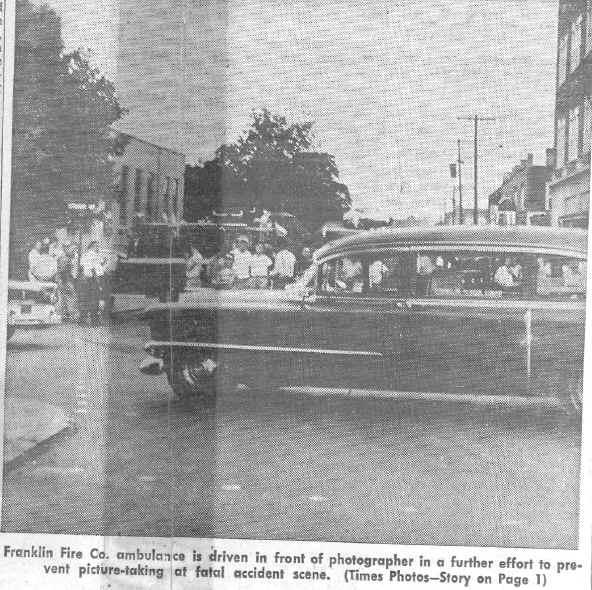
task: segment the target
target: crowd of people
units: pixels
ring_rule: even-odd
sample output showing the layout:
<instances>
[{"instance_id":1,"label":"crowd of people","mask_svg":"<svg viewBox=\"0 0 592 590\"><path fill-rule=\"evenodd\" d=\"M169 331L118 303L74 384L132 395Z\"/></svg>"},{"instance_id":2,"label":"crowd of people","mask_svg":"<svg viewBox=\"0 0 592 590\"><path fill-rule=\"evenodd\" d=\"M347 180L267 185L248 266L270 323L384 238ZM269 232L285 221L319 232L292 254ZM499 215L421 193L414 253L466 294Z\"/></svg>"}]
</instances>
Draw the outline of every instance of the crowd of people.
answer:
<instances>
[{"instance_id":1,"label":"crowd of people","mask_svg":"<svg viewBox=\"0 0 592 590\"><path fill-rule=\"evenodd\" d=\"M270 243L258 242L252 247L248 236L238 236L230 250L219 252L207 258L196 245L191 244L186 256L186 291L208 286L220 289L282 289L305 271L312 264L312 250L305 246L297 257L286 240L280 240L274 248Z\"/></svg>"},{"instance_id":2,"label":"crowd of people","mask_svg":"<svg viewBox=\"0 0 592 590\"><path fill-rule=\"evenodd\" d=\"M105 301L105 275L107 259L101 254L99 243L92 240L79 256L77 245L67 241L60 243L55 237L36 241L28 255L28 278L32 281L56 283L58 290L58 310L63 319L77 320L83 324L90 322L93 326L101 323Z\"/></svg>"},{"instance_id":3,"label":"crowd of people","mask_svg":"<svg viewBox=\"0 0 592 590\"><path fill-rule=\"evenodd\" d=\"M248 236L242 234L233 242L232 247L209 256L204 255L196 245L190 244L185 255L186 282L185 289L191 291L205 286L220 289L282 289L305 271L312 263L312 250L305 246L297 255L286 239L282 239L273 246L269 243L261 242L252 245ZM109 274L107 270L107 258L102 254L98 241L92 241L79 251L79 245L68 241L59 241L54 237L38 240L28 253L28 277L31 281L56 283L58 295L57 310L64 320L77 321L82 324L98 325L102 321L109 290Z\"/></svg>"}]
</instances>

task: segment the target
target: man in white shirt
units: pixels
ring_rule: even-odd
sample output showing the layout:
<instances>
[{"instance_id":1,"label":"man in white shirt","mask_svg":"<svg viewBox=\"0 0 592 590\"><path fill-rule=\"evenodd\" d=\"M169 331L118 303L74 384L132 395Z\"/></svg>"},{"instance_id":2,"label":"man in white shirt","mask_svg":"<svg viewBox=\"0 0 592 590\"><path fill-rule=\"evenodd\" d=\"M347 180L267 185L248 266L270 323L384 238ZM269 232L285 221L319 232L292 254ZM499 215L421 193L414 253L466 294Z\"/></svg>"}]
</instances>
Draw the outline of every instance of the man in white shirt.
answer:
<instances>
[{"instance_id":1,"label":"man in white shirt","mask_svg":"<svg viewBox=\"0 0 592 590\"><path fill-rule=\"evenodd\" d=\"M511 271L515 279L515 280L519 282L523 280L523 271L522 266L518 260L517 258L512 258L511 265Z\"/></svg>"},{"instance_id":2,"label":"man in white shirt","mask_svg":"<svg viewBox=\"0 0 592 590\"><path fill-rule=\"evenodd\" d=\"M32 272L33 269L36 265L38 259L40 255L40 251L43 243L39 240L35 242L35 243L32 249L29 251L28 256L29 276L29 280L34 280L34 276Z\"/></svg>"},{"instance_id":3,"label":"man in white shirt","mask_svg":"<svg viewBox=\"0 0 592 590\"><path fill-rule=\"evenodd\" d=\"M344 257L342 260L341 272L336 283L340 288L352 292L361 292L363 287L363 269L361 261L357 258Z\"/></svg>"},{"instance_id":4,"label":"man in white shirt","mask_svg":"<svg viewBox=\"0 0 592 590\"><path fill-rule=\"evenodd\" d=\"M56 259L50 255L48 245L42 245L38 254L33 257L33 262L29 272L30 279L45 282L55 282L58 269Z\"/></svg>"},{"instance_id":5,"label":"man in white shirt","mask_svg":"<svg viewBox=\"0 0 592 590\"><path fill-rule=\"evenodd\" d=\"M514 287L519 286L515 279L514 273L512 271L512 262L510 258L506 258L504 264L497 269L494 276L494 281L500 286L504 289L510 289Z\"/></svg>"},{"instance_id":6,"label":"man in white shirt","mask_svg":"<svg viewBox=\"0 0 592 590\"><path fill-rule=\"evenodd\" d=\"M252 255L248 248L249 242L247 236L240 236L237 241L237 247L232 251L233 259L233 264L232 269L236 277L235 287L238 289L242 289L249 288L250 284L251 259Z\"/></svg>"},{"instance_id":7,"label":"man in white shirt","mask_svg":"<svg viewBox=\"0 0 592 590\"><path fill-rule=\"evenodd\" d=\"M382 260L377 260L369 265L369 288L377 288L381 286L383 282L383 278L388 274L389 268L384 264Z\"/></svg>"},{"instance_id":8,"label":"man in white shirt","mask_svg":"<svg viewBox=\"0 0 592 590\"><path fill-rule=\"evenodd\" d=\"M275 258L275 263L270 275L273 281L273 287L276 289L284 289L287 284L293 281L295 271L296 259L295 255L288 249L286 244L282 241L281 248Z\"/></svg>"},{"instance_id":9,"label":"man in white shirt","mask_svg":"<svg viewBox=\"0 0 592 590\"><path fill-rule=\"evenodd\" d=\"M266 289L268 286L269 278L269 269L273 263L271 259L264 253L264 246L262 243L258 243L255 248L255 252L251 257L250 267L251 283L251 287L255 289Z\"/></svg>"},{"instance_id":10,"label":"man in white shirt","mask_svg":"<svg viewBox=\"0 0 592 590\"><path fill-rule=\"evenodd\" d=\"M419 255L417 259L417 273L422 276L426 276L431 275L435 271L436 267L432 260L430 256L426 255Z\"/></svg>"}]
</instances>

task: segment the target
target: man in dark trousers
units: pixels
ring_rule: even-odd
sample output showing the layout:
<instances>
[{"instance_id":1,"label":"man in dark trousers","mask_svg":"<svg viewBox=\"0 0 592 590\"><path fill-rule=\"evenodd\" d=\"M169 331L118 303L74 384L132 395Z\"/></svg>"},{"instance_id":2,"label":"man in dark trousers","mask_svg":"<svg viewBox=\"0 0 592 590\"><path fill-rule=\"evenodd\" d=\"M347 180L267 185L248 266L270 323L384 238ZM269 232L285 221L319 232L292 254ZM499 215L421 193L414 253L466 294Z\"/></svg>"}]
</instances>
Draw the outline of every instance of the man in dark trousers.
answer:
<instances>
[{"instance_id":1,"label":"man in dark trousers","mask_svg":"<svg viewBox=\"0 0 592 590\"><path fill-rule=\"evenodd\" d=\"M92 241L88 246L81 258L80 263L80 274L78 282L79 308L79 323L85 324L88 315L91 325L96 326L100 324L100 309L101 283L104 272L104 262L100 256L99 245L97 241Z\"/></svg>"}]
</instances>

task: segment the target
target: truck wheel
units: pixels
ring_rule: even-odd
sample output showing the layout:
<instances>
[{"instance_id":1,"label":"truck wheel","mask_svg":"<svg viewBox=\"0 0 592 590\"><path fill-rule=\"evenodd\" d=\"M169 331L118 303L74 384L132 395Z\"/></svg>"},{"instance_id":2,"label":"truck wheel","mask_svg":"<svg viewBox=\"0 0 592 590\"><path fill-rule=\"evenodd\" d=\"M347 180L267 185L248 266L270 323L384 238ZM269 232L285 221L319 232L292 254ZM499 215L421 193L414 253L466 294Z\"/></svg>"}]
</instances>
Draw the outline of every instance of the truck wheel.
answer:
<instances>
[{"instance_id":1,"label":"truck wheel","mask_svg":"<svg viewBox=\"0 0 592 590\"><path fill-rule=\"evenodd\" d=\"M15 327L11 325L7 325L7 340L11 340L10 339L14 334L16 330L16 328Z\"/></svg>"}]
</instances>

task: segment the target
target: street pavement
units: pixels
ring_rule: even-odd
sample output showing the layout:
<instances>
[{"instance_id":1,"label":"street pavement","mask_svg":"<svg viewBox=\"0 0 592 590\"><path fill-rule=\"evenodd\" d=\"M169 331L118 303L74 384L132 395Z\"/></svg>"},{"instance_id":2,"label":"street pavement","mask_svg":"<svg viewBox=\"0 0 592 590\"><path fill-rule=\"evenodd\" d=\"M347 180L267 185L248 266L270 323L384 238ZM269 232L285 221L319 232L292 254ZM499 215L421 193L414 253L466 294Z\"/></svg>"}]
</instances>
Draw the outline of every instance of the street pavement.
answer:
<instances>
[{"instance_id":1,"label":"street pavement","mask_svg":"<svg viewBox=\"0 0 592 590\"><path fill-rule=\"evenodd\" d=\"M143 325L130 321L99 328L65 325L43 331L18 331L8 345L7 394L57 406L77 425L76 430L52 443L46 450L4 474L2 531L157 536L193 536L425 544L576 548L577 539L580 428L576 419L559 409L508 405L493 406L416 400L356 399L280 391L251 391L244 388L220 393L214 409L174 401L164 376L150 377L137 372L148 333Z\"/></svg>"},{"instance_id":2,"label":"street pavement","mask_svg":"<svg viewBox=\"0 0 592 590\"><path fill-rule=\"evenodd\" d=\"M67 415L61 408L32 399L17 396L4 398L4 419L6 427L4 431L3 462L6 470L12 467L37 451L41 452L41 446L48 444L56 437L68 430L72 425Z\"/></svg>"}]
</instances>

